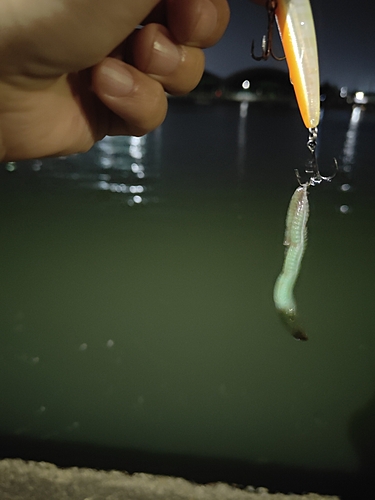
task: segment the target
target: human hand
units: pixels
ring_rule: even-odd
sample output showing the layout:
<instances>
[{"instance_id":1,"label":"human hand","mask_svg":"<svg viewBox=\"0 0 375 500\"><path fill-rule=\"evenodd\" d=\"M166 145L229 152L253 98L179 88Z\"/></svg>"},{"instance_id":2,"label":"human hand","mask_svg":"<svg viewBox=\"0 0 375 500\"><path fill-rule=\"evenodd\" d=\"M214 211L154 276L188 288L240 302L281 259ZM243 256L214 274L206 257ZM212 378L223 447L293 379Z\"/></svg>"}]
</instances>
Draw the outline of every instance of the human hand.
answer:
<instances>
[{"instance_id":1,"label":"human hand","mask_svg":"<svg viewBox=\"0 0 375 500\"><path fill-rule=\"evenodd\" d=\"M216 43L223 33L229 20L227 0L105 0L8 0L0 0L0 160L6 161L57 155L64 155L85 151L106 135L142 135L157 127L164 119L167 108L166 92L177 95L189 92L200 80L204 67L204 57L201 49ZM135 30L139 24L145 24L141 30Z\"/></svg>"}]
</instances>

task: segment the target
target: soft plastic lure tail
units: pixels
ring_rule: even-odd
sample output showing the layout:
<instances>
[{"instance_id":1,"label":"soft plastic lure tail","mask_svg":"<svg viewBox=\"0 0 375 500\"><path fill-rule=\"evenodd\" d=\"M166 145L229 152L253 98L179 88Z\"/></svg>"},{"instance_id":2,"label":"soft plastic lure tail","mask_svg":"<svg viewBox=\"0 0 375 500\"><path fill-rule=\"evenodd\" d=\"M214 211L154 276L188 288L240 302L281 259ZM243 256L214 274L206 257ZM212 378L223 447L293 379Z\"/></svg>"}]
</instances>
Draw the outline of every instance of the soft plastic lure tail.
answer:
<instances>
[{"instance_id":1,"label":"soft plastic lure tail","mask_svg":"<svg viewBox=\"0 0 375 500\"><path fill-rule=\"evenodd\" d=\"M294 338L298 340L308 340L307 336L297 322L297 308L293 293L294 286L299 274L301 264L307 241L307 223L309 212L308 194L307 191L308 185L307 183L298 187L295 191L291 199L287 213L284 243L286 247L286 251L284 263L282 271L276 281L274 289L274 300L276 308L283 323L287 326Z\"/></svg>"},{"instance_id":2,"label":"soft plastic lure tail","mask_svg":"<svg viewBox=\"0 0 375 500\"><path fill-rule=\"evenodd\" d=\"M280 35L288 66L290 75L290 79L294 87L297 101L304 124L308 128L318 127L320 114L320 93L319 70L317 47L314 23L310 4L309 0L278 0L275 12Z\"/></svg>"}]
</instances>

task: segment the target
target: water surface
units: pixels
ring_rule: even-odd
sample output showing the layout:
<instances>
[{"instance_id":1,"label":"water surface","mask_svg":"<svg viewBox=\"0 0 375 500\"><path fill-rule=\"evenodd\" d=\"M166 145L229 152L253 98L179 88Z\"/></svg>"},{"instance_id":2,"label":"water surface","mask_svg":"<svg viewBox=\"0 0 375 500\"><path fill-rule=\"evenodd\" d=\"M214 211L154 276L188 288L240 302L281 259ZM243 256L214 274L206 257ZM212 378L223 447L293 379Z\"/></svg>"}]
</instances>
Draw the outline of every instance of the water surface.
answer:
<instances>
[{"instance_id":1,"label":"water surface","mask_svg":"<svg viewBox=\"0 0 375 500\"><path fill-rule=\"evenodd\" d=\"M375 189L373 136L375 115L359 110L326 110L321 126L319 158L323 174L330 175L333 155L339 159L341 171L334 181L310 189L309 241L296 291L301 320L311 340L305 343L294 341L278 321L272 298L273 285L282 265L284 221L289 199L297 185L293 169L302 169L307 158L306 132L295 109L225 104L210 106L193 106L175 101L162 128L142 139L107 138L85 155L4 165L1 174L1 278L0 325L1 331L0 426L1 434L57 442L77 442L150 452L239 460L252 464L270 464L318 470L356 473L375 466L373 419L375 415L374 317Z\"/></svg>"}]
</instances>

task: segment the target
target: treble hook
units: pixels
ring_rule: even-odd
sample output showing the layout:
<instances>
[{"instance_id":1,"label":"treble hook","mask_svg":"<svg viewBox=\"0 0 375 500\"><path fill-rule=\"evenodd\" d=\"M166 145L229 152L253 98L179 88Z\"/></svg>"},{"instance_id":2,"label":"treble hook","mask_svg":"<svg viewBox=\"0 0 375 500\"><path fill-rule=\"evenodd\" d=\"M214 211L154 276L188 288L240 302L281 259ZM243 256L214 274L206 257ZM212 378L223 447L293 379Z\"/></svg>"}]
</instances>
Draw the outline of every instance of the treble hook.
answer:
<instances>
[{"instance_id":1,"label":"treble hook","mask_svg":"<svg viewBox=\"0 0 375 500\"><path fill-rule=\"evenodd\" d=\"M268 0L266 5L268 17L267 34L262 37L262 56L256 56L254 52L254 39L252 42L251 48L251 52L252 58L258 61L263 60L267 60L270 56L276 60L281 61L285 59L285 57L280 57L276 56L273 52L272 44L273 28L275 20L275 13L277 6L277 0Z\"/></svg>"},{"instance_id":2,"label":"treble hook","mask_svg":"<svg viewBox=\"0 0 375 500\"><path fill-rule=\"evenodd\" d=\"M306 165L305 173L310 174L310 178L307 182L303 183L298 169L295 169L295 174L297 178L298 182L301 186L313 186L319 184L323 181L331 181L336 175L338 171L338 164L336 158L334 158L334 165L335 169L334 173L330 176L322 176L320 173L317 161L316 154L317 139L318 131L318 127L309 128L309 136L307 146L312 156L308 161Z\"/></svg>"}]
</instances>

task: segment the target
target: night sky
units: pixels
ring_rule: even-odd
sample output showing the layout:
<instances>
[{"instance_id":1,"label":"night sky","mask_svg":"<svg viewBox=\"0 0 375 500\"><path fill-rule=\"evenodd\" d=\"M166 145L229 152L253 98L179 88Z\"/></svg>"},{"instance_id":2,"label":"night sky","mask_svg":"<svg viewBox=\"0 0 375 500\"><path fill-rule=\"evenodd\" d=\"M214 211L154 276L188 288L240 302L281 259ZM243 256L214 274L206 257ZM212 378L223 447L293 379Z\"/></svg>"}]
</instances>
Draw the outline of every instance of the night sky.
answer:
<instances>
[{"instance_id":1,"label":"night sky","mask_svg":"<svg viewBox=\"0 0 375 500\"><path fill-rule=\"evenodd\" d=\"M375 0L310 0L313 12L317 37L320 66L320 77L321 83L329 82L339 87L346 86L351 90L361 90L375 92ZM266 32L267 22L266 9L247 0L229 0L231 11L231 20L226 33L220 42L214 47L206 50L206 69L220 76L225 77L237 71L254 66L267 65L267 67L286 68L285 63L276 62L270 59L266 62L256 62L251 59L251 44L253 37L258 54L261 48L261 37ZM276 54L282 54L281 48L277 42L275 49ZM274 40L278 41L279 37L276 32Z\"/></svg>"}]
</instances>

